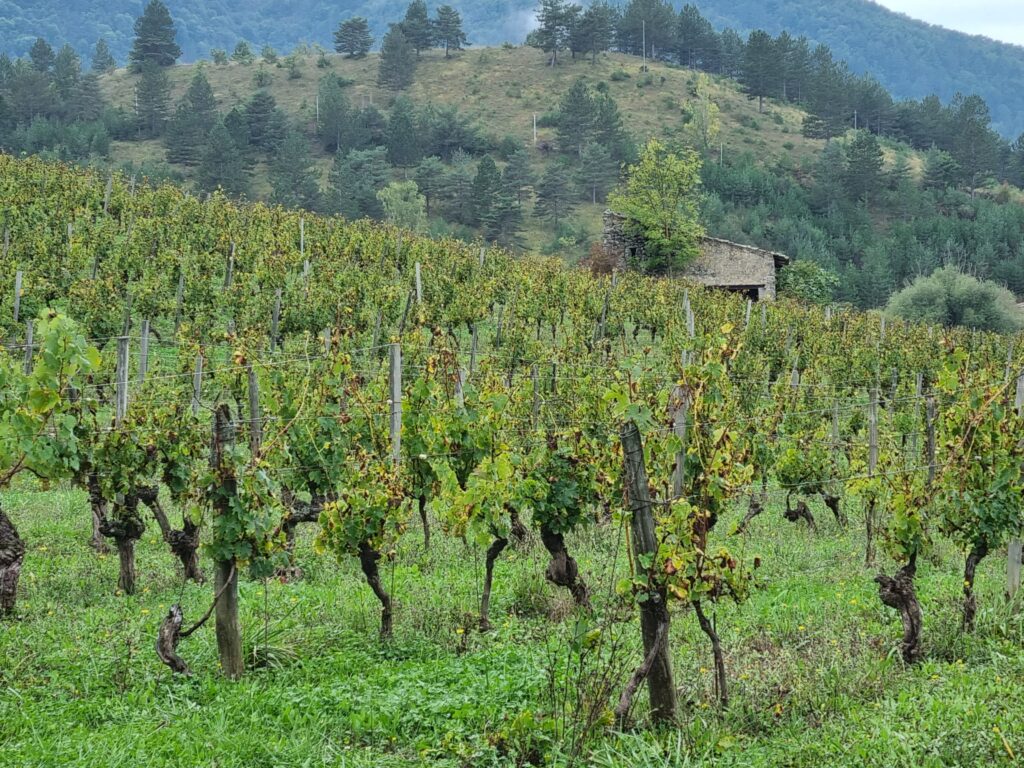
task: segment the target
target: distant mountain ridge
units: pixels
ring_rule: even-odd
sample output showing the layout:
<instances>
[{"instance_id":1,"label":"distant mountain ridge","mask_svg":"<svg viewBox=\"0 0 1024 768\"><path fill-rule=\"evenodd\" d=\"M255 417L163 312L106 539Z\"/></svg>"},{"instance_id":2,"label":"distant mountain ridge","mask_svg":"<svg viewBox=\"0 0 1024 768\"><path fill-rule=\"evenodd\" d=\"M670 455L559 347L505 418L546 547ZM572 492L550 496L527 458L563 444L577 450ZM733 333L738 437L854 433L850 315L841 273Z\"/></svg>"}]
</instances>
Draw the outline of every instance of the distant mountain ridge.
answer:
<instances>
[{"instance_id":1,"label":"distant mountain ridge","mask_svg":"<svg viewBox=\"0 0 1024 768\"><path fill-rule=\"evenodd\" d=\"M990 106L995 127L1010 138L1024 131L1024 48L934 26L894 12L867 0L695 0L696 7L720 29L729 26L742 33L761 28L776 35L783 30L826 44L857 73L871 73L896 96L918 98L935 93L947 100L957 92L980 94ZM165 0L175 20L185 61L207 57L211 48L232 48L239 39L287 51L303 41L330 47L332 33L341 19L354 15L367 16L378 38L388 24L403 17L407 0ZM37 36L43 36L56 46L68 42L81 53L88 55L99 37L104 37L122 62L131 44L133 21L141 12L146 0L0 0L0 50L23 56ZM449 0L461 13L471 42L482 46L521 41L533 24L534 0L484 0L477 2Z\"/></svg>"}]
</instances>

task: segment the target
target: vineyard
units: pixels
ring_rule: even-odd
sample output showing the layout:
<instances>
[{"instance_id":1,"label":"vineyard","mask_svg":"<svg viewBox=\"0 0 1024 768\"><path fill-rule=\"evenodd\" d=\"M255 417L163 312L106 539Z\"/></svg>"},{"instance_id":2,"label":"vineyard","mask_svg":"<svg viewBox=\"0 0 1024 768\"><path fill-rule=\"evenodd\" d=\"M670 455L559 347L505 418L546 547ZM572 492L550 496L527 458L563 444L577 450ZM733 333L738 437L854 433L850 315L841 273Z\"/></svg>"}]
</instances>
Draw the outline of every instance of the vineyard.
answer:
<instances>
[{"instance_id":1,"label":"vineyard","mask_svg":"<svg viewBox=\"0 0 1024 768\"><path fill-rule=\"evenodd\" d=\"M1010 337L908 324L840 307L770 304L631 273L599 275L560 262L259 205L243 206L115 176L0 155L0 226L3 230L0 377L0 740L13 765L689 765L713 757L728 765L991 765L1015 762L1023 741L1019 684L1024 668L1019 592L1024 450L1024 347Z\"/></svg>"}]
</instances>

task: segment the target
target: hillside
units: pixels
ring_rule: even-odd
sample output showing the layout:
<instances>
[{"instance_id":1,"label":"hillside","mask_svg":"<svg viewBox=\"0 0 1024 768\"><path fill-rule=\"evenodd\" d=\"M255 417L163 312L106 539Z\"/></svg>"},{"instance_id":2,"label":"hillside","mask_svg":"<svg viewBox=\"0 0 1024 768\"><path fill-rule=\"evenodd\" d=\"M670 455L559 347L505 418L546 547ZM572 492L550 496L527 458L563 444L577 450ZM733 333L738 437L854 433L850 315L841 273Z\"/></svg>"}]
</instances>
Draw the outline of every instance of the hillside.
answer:
<instances>
[{"instance_id":1,"label":"hillside","mask_svg":"<svg viewBox=\"0 0 1024 768\"><path fill-rule=\"evenodd\" d=\"M545 68L543 54L531 48L517 47L467 51L447 61L439 51L423 54L413 86L404 93L418 104L452 105L476 124L494 145L507 136L528 147L536 171L542 170L558 156L543 149L555 141L555 129L539 127L537 146L533 141L533 119L556 110L563 94L580 77L592 84L604 81L622 113L627 131L639 142L649 137L679 138L685 111L692 101L689 89L695 73L660 62L650 63L651 84L641 87L640 59L614 52L598 57L596 64L581 61ZM825 142L804 138L799 130L805 113L791 106L773 105L768 113L759 115L756 102L748 100L735 83L723 78L711 79L712 97L721 110L721 152L727 158L749 152L766 164L783 160L798 168L812 163ZM396 95L377 86L378 55L372 54L361 61L330 55L331 68L317 68L315 56L299 57L300 79L289 80L283 69L268 68L273 77L267 89L281 108L312 133L315 122L317 89L321 79L332 73L354 82L345 90L352 105L374 105L386 112ZM225 66L203 65L220 107L225 111L249 98L256 88L252 79L261 66L232 63ZM128 161L138 165L163 161L165 154L162 140L113 142L112 155L115 165ZM102 79L103 92L110 102L131 112L138 77L122 69ZM576 213L591 237L598 235L603 204L582 203ZM195 65L180 65L170 69L173 102L184 94L195 71ZM552 239L551 230L535 223L526 231L528 248L539 249ZM258 167L253 192L264 197L271 192L264 167ZM317 163L326 178L334 158L318 150Z\"/></svg>"},{"instance_id":2,"label":"hillside","mask_svg":"<svg viewBox=\"0 0 1024 768\"><path fill-rule=\"evenodd\" d=\"M1010 138L1024 132L1024 95L1018 85L1024 80L1024 48L951 31L894 13L867 0L849 0L839 3L816 0L696 0L700 10L720 28L729 26L744 34L759 27L776 34L784 30L826 44L856 72L869 72L897 96L919 98L935 93L948 100L957 92L980 94L990 105L996 127ZM240 38L288 51L301 41L331 47L331 34L341 19L351 15L366 15L378 39L390 21L403 17L405 1L329 3L324 0L253 0L243 3L232 0L199 3L194 0L170 0L167 4L178 23L178 39L188 61L207 56L211 48L231 49ZM143 6L142 0L116 0L100 5L84 0L0 0L0 49L22 56L38 35L57 45L67 42L83 54L91 51L98 37L105 37L118 58L123 60L131 43L133 21ZM453 3L462 14L471 42L480 46L522 41L533 24L534 0L489 0L485 2Z\"/></svg>"}]
</instances>

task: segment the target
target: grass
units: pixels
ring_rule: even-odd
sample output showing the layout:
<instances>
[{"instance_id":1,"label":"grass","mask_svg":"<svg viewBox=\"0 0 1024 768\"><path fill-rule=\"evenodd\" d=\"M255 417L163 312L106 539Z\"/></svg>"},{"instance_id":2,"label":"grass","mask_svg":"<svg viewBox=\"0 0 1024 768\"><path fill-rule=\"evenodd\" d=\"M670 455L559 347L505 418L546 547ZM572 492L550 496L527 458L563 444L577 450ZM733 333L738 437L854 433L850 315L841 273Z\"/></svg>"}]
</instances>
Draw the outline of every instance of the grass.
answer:
<instances>
[{"instance_id":1,"label":"grass","mask_svg":"<svg viewBox=\"0 0 1024 768\"><path fill-rule=\"evenodd\" d=\"M509 135L532 150L537 171L552 159L533 147L533 118L555 110L563 93L580 77L592 84L605 81L621 110L627 130L640 143L651 137L680 138L685 111L691 102L690 87L696 73L664 62L650 62L648 79L642 76L640 58L614 53L601 54L595 62L567 59L556 67L546 66L544 53L528 47L469 49L446 60L440 50L423 53L414 83L406 94L419 104L455 105L496 142ZM372 104L386 111L397 94L377 86L378 55L374 54L355 61L339 55L329 55L330 68L318 68L316 56L299 56L300 79L289 80L287 70L270 65L230 63L224 66L202 64L223 112L247 100L255 90L254 76L261 66L273 77L268 89L280 107L302 127L314 130L318 80L332 72L354 83L348 89L349 102L355 107ZM747 99L735 82L715 76L711 81L712 98L721 109L721 141L723 154L750 153L767 164L784 159L798 168L812 163L824 143L801 136L803 112L789 105L767 102L765 114L758 114L757 102ZM102 78L103 95L113 104L132 112L138 76L122 69ZM162 141L114 142L111 152L114 163L164 161ZM572 219L592 237L600 233L600 214L604 206L582 202ZM524 236L529 250L537 250L552 242L552 228L528 215ZM175 104L186 91L196 64L171 67L172 100ZM270 191L264 170L258 169L254 179L254 193L265 197ZM316 159L325 183L333 159L317 149ZM554 128L538 129L538 143L555 143ZM178 166L187 179L191 171Z\"/></svg>"},{"instance_id":2,"label":"grass","mask_svg":"<svg viewBox=\"0 0 1024 768\"><path fill-rule=\"evenodd\" d=\"M218 676L213 626L202 628L178 648L197 673L191 678L173 677L152 651L156 629L168 604L181 600L188 622L206 609L211 587L183 584L153 525L138 546L140 595L116 596L117 557L99 557L88 548L88 506L80 491L24 489L4 494L3 502L28 544L17 620L0 624L0 764L14 766L367 766L484 766L563 763L574 719L562 717L564 699L591 695L595 681L610 679L617 697L623 672L639 662L639 628L632 614L618 610L611 586L626 564L615 525L593 526L572 537L570 544L594 592L602 641L582 658L574 639L591 626L574 613L567 595L543 581L546 556L538 540L505 552L497 565L492 618L496 630L484 636L473 630L483 570L483 551L435 532L433 550L424 554L416 527L405 535L385 576L397 601L394 641L383 646L377 638L378 608L354 561L338 562L313 554L307 529L297 551L306 578L293 584L242 582L242 622L250 655L269 660L235 684ZM741 551L764 559L749 601L716 609L725 650L733 703L722 713L714 705L709 647L688 610L674 612L671 639L681 710L680 726L659 732L644 727L645 694L638 697L639 728L622 733L599 727L581 764L600 766L990 766L1015 764L1024 745L1023 622L1002 598L1004 560L991 555L979 569L979 631L965 637L957 627L961 556L946 550L920 568L919 588L925 612L925 663L906 669L898 656L899 621L876 597L870 569L864 569L861 529L839 530L821 513L818 535L786 522L775 508L754 521Z\"/></svg>"}]
</instances>

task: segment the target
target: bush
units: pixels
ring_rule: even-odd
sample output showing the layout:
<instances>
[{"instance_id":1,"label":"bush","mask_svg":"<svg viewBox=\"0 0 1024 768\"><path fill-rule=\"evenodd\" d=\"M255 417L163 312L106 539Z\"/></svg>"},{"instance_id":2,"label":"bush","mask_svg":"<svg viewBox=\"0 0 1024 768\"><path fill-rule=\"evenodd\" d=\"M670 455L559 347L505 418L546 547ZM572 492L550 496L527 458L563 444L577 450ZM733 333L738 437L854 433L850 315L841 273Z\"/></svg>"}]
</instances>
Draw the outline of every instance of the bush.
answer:
<instances>
[{"instance_id":1,"label":"bush","mask_svg":"<svg viewBox=\"0 0 1024 768\"><path fill-rule=\"evenodd\" d=\"M937 324L945 326L958 326L1005 333L1016 331L1022 327L1021 315L1013 295L1009 290L992 282L979 280L952 267L944 267L925 277L919 277L908 287L891 297L886 310L889 315L913 321Z\"/></svg>"},{"instance_id":2,"label":"bush","mask_svg":"<svg viewBox=\"0 0 1024 768\"><path fill-rule=\"evenodd\" d=\"M611 73L610 80L614 82L619 82L627 80L631 78L631 75L624 70L620 69Z\"/></svg>"},{"instance_id":3,"label":"bush","mask_svg":"<svg viewBox=\"0 0 1024 768\"><path fill-rule=\"evenodd\" d=\"M836 289L839 285L838 276L811 261L804 260L794 262L781 270L779 274L778 290L781 295L816 304L825 304L832 301Z\"/></svg>"}]
</instances>

